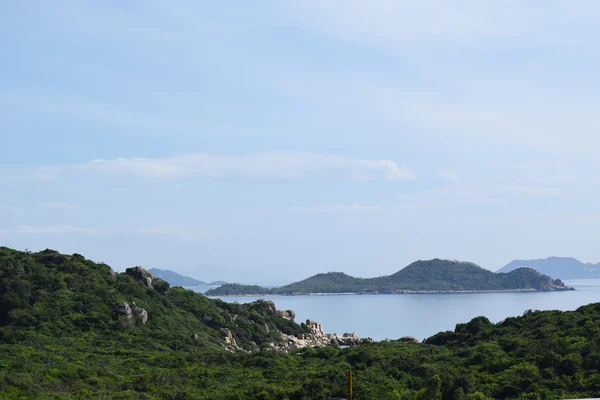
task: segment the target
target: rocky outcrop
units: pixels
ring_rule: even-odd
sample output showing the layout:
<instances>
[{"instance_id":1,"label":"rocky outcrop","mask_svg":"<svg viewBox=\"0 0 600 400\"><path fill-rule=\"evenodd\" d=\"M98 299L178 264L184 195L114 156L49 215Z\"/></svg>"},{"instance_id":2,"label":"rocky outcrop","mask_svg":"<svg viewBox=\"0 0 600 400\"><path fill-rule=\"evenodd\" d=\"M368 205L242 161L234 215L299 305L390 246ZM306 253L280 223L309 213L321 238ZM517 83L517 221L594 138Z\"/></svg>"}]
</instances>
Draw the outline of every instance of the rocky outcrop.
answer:
<instances>
[{"instance_id":1,"label":"rocky outcrop","mask_svg":"<svg viewBox=\"0 0 600 400\"><path fill-rule=\"evenodd\" d=\"M116 312L118 316L123 316L129 321L134 324L146 324L148 320L148 312L143 308L139 307L133 302L129 304L125 302L120 302L116 307Z\"/></svg>"},{"instance_id":2,"label":"rocky outcrop","mask_svg":"<svg viewBox=\"0 0 600 400\"><path fill-rule=\"evenodd\" d=\"M308 333L300 334L296 336L282 333L283 342L279 344L274 343L270 343L268 349L286 353L290 351L307 347L328 346L332 345L341 346L354 346L362 343L374 341L370 338L362 338L356 333L344 333L341 337L338 333L329 334L324 332L322 325L315 321L308 319L305 323L309 331Z\"/></svg>"},{"instance_id":3,"label":"rocky outcrop","mask_svg":"<svg viewBox=\"0 0 600 400\"><path fill-rule=\"evenodd\" d=\"M399 339L400 342L409 343L420 343L419 340L411 336L404 336Z\"/></svg>"},{"instance_id":4,"label":"rocky outcrop","mask_svg":"<svg viewBox=\"0 0 600 400\"><path fill-rule=\"evenodd\" d=\"M131 276L135 279L144 282L147 287L152 288L153 288L152 283L153 278L151 274L143 268L139 266L134 267L126 269L126 273Z\"/></svg>"},{"instance_id":5,"label":"rocky outcrop","mask_svg":"<svg viewBox=\"0 0 600 400\"><path fill-rule=\"evenodd\" d=\"M116 311L117 315L126 317L126 318L132 322L133 322L133 317L131 308L128 303L124 302L120 302L116 307Z\"/></svg>"},{"instance_id":6,"label":"rocky outcrop","mask_svg":"<svg viewBox=\"0 0 600 400\"><path fill-rule=\"evenodd\" d=\"M221 328L221 332L224 336L225 346L225 348L231 351L238 350L238 348L236 340L233 336L230 330L228 329L223 328L222 330Z\"/></svg>"},{"instance_id":7,"label":"rocky outcrop","mask_svg":"<svg viewBox=\"0 0 600 400\"><path fill-rule=\"evenodd\" d=\"M131 307L134 321L137 323L146 324L148 320L148 312L144 309L136 306L135 302L133 302L132 304L131 302Z\"/></svg>"},{"instance_id":8,"label":"rocky outcrop","mask_svg":"<svg viewBox=\"0 0 600 400\"><path fill-rule=\"evenodd\" d=\"M294 321L295 317L295 312L291 310L275 310L276 314L281 317L288 320Z\"/></svg>"}]
</instances>

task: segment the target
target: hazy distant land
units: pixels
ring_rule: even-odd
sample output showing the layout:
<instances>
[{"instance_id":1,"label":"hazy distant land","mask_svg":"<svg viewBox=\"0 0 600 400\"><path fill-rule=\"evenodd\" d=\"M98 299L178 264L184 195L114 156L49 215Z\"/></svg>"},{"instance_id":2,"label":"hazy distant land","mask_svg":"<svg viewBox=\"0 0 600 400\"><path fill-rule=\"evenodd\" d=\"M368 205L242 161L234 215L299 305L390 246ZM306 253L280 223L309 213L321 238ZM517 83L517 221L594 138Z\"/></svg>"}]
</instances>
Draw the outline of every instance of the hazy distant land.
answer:
<instances>
[{"instance_id":1,"label":"hazy distant land","mask_svg":"<svg viewBox=\"0 0 600 400\"><path fill-rule=\"evenodd\" d=\"M593 279L600 278L600 264L583 263L575 258L569 257L549 257L545 259L519 260L515 260L501 268L497 272L502 273L506 273L521 267L526 267L534 269L542 274L548 275L558 279Z\"/></svg>"},{"instance_id":2,"label":"hazy distant land","mask_svg":"<svg viewBox=\"0 0 600 400\"><path fill-rule=\"evenodd\" d=\"M171 285L174 286L191 287L195 286L214 287L223 285L227 282L221 281L208 282L197 280L197 279L182 275L173 271L167 270L163 270L154 268L147 270L154 276L162 279L166 281Z\"/></svg>"}]
</instances>

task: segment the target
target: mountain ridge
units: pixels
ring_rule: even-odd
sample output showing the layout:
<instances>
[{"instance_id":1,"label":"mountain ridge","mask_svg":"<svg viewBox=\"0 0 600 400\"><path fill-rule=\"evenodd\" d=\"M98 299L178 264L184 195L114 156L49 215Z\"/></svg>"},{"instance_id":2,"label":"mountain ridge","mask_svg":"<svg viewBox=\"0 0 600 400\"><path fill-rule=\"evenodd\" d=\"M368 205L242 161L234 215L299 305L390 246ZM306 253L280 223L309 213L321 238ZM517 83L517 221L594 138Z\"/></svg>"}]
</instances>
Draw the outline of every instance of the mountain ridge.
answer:
<instances>
[{"instance_id":1,"label":"mountain ridge","mask_svg":"<svg viewBox=\"0 0 600 400\"><path fill-rule=\"evenodd\" d=\"M369 278L356 278L341 272L319 273L303 280L279 287L270 289L254 285L229 284L207 291L205 295L212 296L243 295L280 295L332 293L379 294L412 293L461 292L500 291L532 291L569 290L562 281L553 279L530 268L521 269L510 273L495 273L472 263L438 259L424 261L420 260L412 263L392 275Z\"/></svg>"},{"instance_id":2,"label":"mountain ridge","mask_svg":"<svg viewBox=\"0 0 600 400\"><path fill-rule=\"evenodd\" d=\"M591 263L584 263L573 257L562 257L552 256L544 259L514 260L497 270L498 273L506 273L521 267L528 267L534 269L543 274L549 275L559 279L589 279L600 278L600 263L595 264Z\"/></svg>"},{"instance_id":3,"label":"mountain ridge","mask_svg":"<svg viewBox=\"0 0 600 400\"><path fill-rule=\"evenodd\" d=\"M151 274L168 282L173 286L220 286L226 283L225 281L221 281L207 282L203 281L187 276L183 275L171 270L166 270L155 268L147 269Z\"/></svg>"}]
</instances>

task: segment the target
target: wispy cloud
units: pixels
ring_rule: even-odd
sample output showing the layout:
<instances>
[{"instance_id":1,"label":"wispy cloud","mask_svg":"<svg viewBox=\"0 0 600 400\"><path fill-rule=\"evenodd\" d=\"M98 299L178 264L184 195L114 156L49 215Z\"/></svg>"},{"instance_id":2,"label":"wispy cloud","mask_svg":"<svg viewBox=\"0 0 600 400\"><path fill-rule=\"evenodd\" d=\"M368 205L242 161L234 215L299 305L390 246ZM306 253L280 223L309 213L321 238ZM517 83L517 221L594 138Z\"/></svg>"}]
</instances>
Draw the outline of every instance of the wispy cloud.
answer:
<instances>
[{"instance_id":1,"label":"wispy cloud","mask_svg":"<svg viewBox=\"0 0 600 400\"><path fill-rule=\"evenodd\" d=\"M470 0L462 2L460 8L454 3L435 0L427 0L418 2L379 0L368 2L357 0L334 0L330 1L308 0L301 2L285 2L280 15L300 27L323 34L328 37L359 44L383 48L389 51L395 51L413 45L424 47L428 44L446 45L451 44L479 48L491 42L498 46L504 40L520 46L544 45L557 47L580 46L574 38L580 31L573 32L547 29L547 19L551 20L561 27L575 21L591 29L598 20L598 14L589 10L598 11L597 3L588 1L576 1L565 3L524 3L519 1L489 2ZM586 37L587 43L592 43L592 37Z\"/></svg>"},{"instance_id":2,"label":"wispy cloud","mask_svg":"<svg viewBox=\"0 0 600 400\"><path fill-rule=\"evenodd\" d=\"M227 124L214 124L201 119L195 119L184 116L170 115L164 112L155 112L132 108L130 104L116 105L105 104L84 96L70 95L54 92L47 92L40 90L34 91L24 87L17 92L5 91L0 91L0 103L12 107L24 108L42 114L61 116L74 120L111 126L117 126L130 129L126 130L127 134L142 136L154 133L192 135L201 133L214 135L220 133Z\"/></svg>"},{"instance_id":3,"label":"wispy cloud","mask_svg":"<svg viewBox=\"0 0 600 400\"><path fill-rule=\"evenodd\" d=\"M368 180L379 179L394 181L399 180L415 180L415 175L405 166L399 166L392 160L379 160L359 159L338 155L332 155L304 152L277 151L244 155L228 155L194 154L183 155L166 158L123 158L111 160L94 160L89 162L62 166L32 168L25 173L26 177L45 180L54 179L64 175L87 173L97 173L117 175L129 175L151 179L194 179L235 178L258 179L295 179L312 177L334 179Z\"/></svg>"},{"instance_id":4,"label":"wispy cloud","mask_svg":"<svg viewBox=\"0 0 600 400\"><path fill-rule=\"evenodd\" d=\"M80 207L79 203L73 202L41 202L37 204L42 208L51 209L63 210L72 209L76 209Z\"/></svg>"},{"instance_id":5,"label":"wispy cloud","mask_svg":"<svg viewBox=\"0 0 600 400\"><path fill-rule=\"evenodd\" d=\"M340 213L369 212L385 210L386 207L374 205L370 205L352 204L348 205L344 204L335 204L331 205L320 205L305 207L294 207L289 209L290 212L295 213Z\"/></svg>"},{"instance_id":6,"label":"wispy cloud","mask_svg":"<svg viewBox=\"0 0 600 400\"><path fill-rule=\"evenodd\" d=\"M51 236L56 235L73 235L100 236L122 234L129 234L153 236L159 236L178 237L190 240L206 240L209 236L205 230L194 228L175 226L161 226L139 227L117 228L89 227L83 227L67 225L41 226L31 225L18 225L7 227L0 227L0 235L4 236L11 235L28 236L47 235Z\"/></svg>"},{"instance_id":7,"label":"wispy cloud","mask_svg":"<svg viewBox=\"0 0 600 400\"><path fill-rule=\"evenodd\" d=\"M450 180L457 183L460 182L460 179L458 175L457 171L453 170L443 170L438 172L440 176Z\"/></svg>"}]
</instances>

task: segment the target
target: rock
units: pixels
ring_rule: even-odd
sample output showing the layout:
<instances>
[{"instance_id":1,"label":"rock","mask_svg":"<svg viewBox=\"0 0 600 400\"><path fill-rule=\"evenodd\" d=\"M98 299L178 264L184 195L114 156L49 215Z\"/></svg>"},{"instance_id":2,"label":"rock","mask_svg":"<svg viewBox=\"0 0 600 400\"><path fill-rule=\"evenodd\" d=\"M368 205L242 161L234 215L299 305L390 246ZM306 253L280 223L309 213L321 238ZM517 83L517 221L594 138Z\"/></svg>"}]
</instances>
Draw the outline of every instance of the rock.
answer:
<instances>
[{"instance_id":1,"label":"rock","mask_svg":"<svg viewBox=\"0 0 600 400\"><path fill-rule=\"evenodd\" d=\"M198 335L194 333L194 334L191 335L191 338L194 340L198 340L199 338L199 336Z\"/></svg>"},{"instance_id":2,"label":"rock","mask_svg":"<svg viewBox=\"0 0 600 400\"><path fill-rule=\"evenodd\" d=\"M126 269L126 273L134 278L134 279L143 281L147 287L152 288L152 275L147 271L143 268L139 266L135 266L137 267Z\"/></svg>"},{"instance_id":3,"label":"rock","mask_svg":"<svg viewBox=\"0 0 600 400\"><path fill-rule=\"evenodd\" d=\"M324 333L321 324L318 323L314 321L307 319L306 322L306 324L313 334L318 335L323 335Z\"/></svg>"},{"instance_id":4,"label":"rock","mask_svg":"<svg viewBox=\"0 0 600 400\"><path fill-rule=\"evenodd\" d=\"M111 278L116 278L116 274L117 275L115 271L111 268L110 267L108 274Z\"/></svg>"},{"instance_id":5,"label":"rock","mask_svg":"<svg viewBox=\"0 0 600 400\"><path fill-rule=\"evenodd\" d=\"M148 312L144 309L136 306L134 302L132 303L131 304L132 308L131 306L134 321L137 323L145 324L148 320Z\"/></svg>"},{"instance_id":6,"label":"rock","mask_svg":"<svg viewBox=\"0 0 600 400\"><path fill-rule=\"evenodd\" d=\"M223 328L222 330L221 328L221 333L223 333L225 337L225 343L229 345L233 348L237 348L237 344L235 339L229 329L227 329Z\"/></svg>"},{"instance_id":7,"label":"rock","mask_svg":"<svg viewBox=\"0 0 600 400\"><path fill-rule=\"evenodd\" d=\"M135 324L138 323L145 324L148 320L148 312L144 309L136 306L135 301L129 304L125 302L120 302L116 307L116 311L119 316L124 316L131 322Z\"/></svg>"},{"instance_id":8,"label":"rock","mask_svg":"<svg viewBox=\"0 0 600 400\"><path fill-rule=\"evenodd\" d=\"M420 343L419 340L411 336L404 336L399 339L400 342L409 343Z\"/></svg>"},{"instance_id":9,"label":"rock","mask_svg":"<svg viewBox=\"0 0 600 400\"><path fill-rule=\"evenodd\" d=\"M288 320L292 320L292 322L295 318L295 312L291 310L276 310L276 315Z\"/></svg>"},{"instance_id":10,"label":"rock","mask_svg":"<svg viewBox=\"0 0 600 400\"><path fill-rule=\"evenodd\" d=\"M127 317L128 320L133 321L133 317L131 308L128 303L124 302L120 302L116 307L116 311L119 316L123 316Z\"/></svg>"},{"instance_id":11,"label":"rock","mask_svg":"<svg viewBox=\"0 0 600 400\"><path fill-rule=\"evenodd\" d=\"M277 312L276 307L274 302L269 300L259 299L252 303L251 304L259 306L264 305L266 305L270 311L275 312L273 313Z\"/></svg>"}]
</instances>

